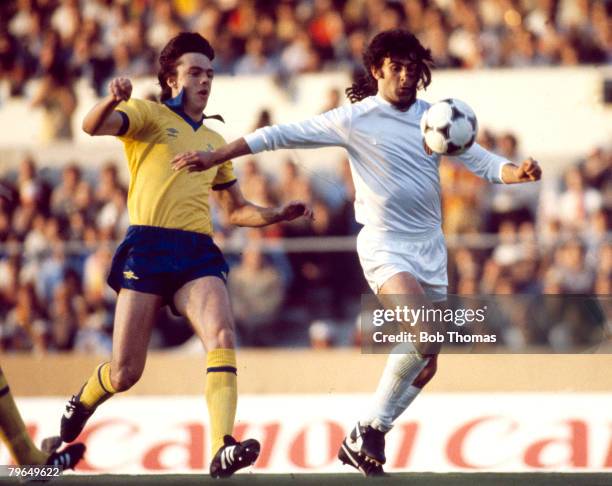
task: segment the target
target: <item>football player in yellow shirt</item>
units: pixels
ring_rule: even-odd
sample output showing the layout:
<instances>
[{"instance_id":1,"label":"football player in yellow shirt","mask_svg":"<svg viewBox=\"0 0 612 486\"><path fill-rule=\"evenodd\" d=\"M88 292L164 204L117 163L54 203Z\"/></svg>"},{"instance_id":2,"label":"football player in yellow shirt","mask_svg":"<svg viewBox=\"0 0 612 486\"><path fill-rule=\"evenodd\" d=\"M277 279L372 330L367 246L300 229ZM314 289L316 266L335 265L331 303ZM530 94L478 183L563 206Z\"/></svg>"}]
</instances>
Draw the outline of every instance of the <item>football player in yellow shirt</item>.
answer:
<instances>
[{"instance_id":1,"label":"football player in yellow shirt","mask_svg":"<svg viewBox=\"0 0 612 486\"><path fill-rule=\"evenodd\" d=\"M166 304L189 320L207 350L205 395L209 411L213 460L209 469L212 477L226 477L255 462L261 445L254 439L237 442L232 436L237 400L237 386L234 323L225 282L229 270L221 252L213 242L210 210L208 200L211 190L232 224L239 226L263 226L313 214L306 204L296 201L277 208L258 207L243 198L230 161L196 175L171 170L170 162L174 156L187 150L213 150L226 144L221 136L206 126L204 113L212 87L214 50L200 34L183 32L170 40L161 53L158 77L162 90L160 103L131 98L132 84L127 78L117 78L110 82L110 94L91 109L84 119L83 130L91 135L114 135L123 142L130 173L128 208L131 226L114 256L108 282L118 293L114 325L112 357L110 363L100 364L80 391L69 400L61 425L61 438L67 442L74 440L97 407L115 393L127 390L137 382L143 372L148 345L157 309Z\"/></svg>"}]
</instances>

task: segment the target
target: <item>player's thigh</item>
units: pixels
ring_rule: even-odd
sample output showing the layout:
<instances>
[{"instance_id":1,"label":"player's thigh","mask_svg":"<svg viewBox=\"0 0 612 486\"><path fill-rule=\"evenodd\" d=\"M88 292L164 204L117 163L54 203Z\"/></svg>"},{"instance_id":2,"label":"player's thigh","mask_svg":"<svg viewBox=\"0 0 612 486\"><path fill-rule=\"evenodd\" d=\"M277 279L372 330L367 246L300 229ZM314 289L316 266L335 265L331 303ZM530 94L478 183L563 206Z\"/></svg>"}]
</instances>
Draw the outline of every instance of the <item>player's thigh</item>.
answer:
<instances>
[{"instance_id":1,"label":"player's thigh","mask_svg":"<svg viewBox=\"0 0 612 486\"><path fill-rule=\"evenodd\" d=\"M156 295L123 288L119 292L116 305L113 334L113 345L111 365L111 370L118 371L127 367L134 373L141 373L144 368L148 346L156 315L162 303L162 298Z\"/></svg>"},{"instance_id":2,"label":"player's thigh","mask_svg":"<svg viewBox=\"0 0 612 486\"><path fill-rule=\"evenodd\" d=\"M220 278L213 276L205 276L188 282L175 293L174 302L176 309L191 322L195 332L199 336L207 350L222 348L231 348L235 347L234 330L234 323L229 295L224 283Z\"/></svg>"},{"instance_id":3,"label":"player's thigh","mask_svg":"<svg viewBox=\"0 0 612 486\"><path fill-rule=\"evenodd\" d=\"M396 273L384 282L380 287L377 296L382 305L386 308L392 308L407 306L413 308L418 308L422 305L426 305L426 294L422 286L412 274L404 271Z\"/></svg>"}]
</instances>

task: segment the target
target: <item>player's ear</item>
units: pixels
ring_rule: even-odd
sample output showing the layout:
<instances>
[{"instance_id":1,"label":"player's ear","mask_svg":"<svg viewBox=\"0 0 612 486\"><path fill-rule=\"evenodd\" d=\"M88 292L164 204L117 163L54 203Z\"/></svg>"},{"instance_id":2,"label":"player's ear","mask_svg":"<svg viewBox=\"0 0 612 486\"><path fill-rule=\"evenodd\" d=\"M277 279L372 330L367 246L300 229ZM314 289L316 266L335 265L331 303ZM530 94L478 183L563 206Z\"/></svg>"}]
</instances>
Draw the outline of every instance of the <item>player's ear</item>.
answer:
<instances>
[{"instance_id":1,"label":"player's ear","mask_svg":"<svg viewBox=\"0 0 612 486\"><path fill-rule=\"evenodd\" d=\"M166 78L166 84L167 84L169 88L174 89L172 88L176 89L178 86L177 80L177 76L178 75L174 74L169 76Z\"/></svg>"},{"instance_id":2,"label":"player's ear","mask_svg":"<svg viewBox=\"0 0 612 486\"><path fill-rule=\"evenodd\" d=\"M376 80L384 78L382 68L382 66L380 67L375 66L377 65L372 65L370 69L371 74Z\"/></svg>"}]
</instances>

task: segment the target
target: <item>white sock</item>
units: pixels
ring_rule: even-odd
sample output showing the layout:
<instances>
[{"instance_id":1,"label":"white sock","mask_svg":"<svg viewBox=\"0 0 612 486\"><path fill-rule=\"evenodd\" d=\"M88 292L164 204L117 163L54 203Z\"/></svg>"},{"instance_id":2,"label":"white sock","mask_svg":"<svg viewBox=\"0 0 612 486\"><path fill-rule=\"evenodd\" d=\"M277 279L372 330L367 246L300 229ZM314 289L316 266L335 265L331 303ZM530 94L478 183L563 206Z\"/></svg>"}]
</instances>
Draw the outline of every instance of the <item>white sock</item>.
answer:
<instances>
[{"instance_id":1,"label":"white sock","mask_svg":"<svg viewBox=\"0 0 612 486\"><path fill-rule=\"evenodd\" d=\"M368 425L383 432L387 432L392 428L394 420L402 414L421 390L411 384L428 363L428 358L424 358L415 350L406 354L390 354L373 399L373 403L368 416L358 422L363 425Z\"/></svg>"}]
</instances>

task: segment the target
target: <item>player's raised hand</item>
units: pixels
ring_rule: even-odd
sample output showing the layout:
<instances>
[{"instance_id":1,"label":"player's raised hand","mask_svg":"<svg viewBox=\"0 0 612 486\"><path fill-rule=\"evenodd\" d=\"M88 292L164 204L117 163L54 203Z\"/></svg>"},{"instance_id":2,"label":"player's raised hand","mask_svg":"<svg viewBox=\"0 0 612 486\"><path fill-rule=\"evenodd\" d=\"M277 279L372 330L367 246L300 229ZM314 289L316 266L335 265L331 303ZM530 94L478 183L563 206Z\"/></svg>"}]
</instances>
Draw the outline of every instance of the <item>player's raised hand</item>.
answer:
<instances>
[{"instance_id":1,"label":"player's raised hand","mask_svg":"<svg viewBox=\"0 0 612 486\"><path fill-rule=\"evenodd\" d=\"M537 181L541 179L542 170L537 161L530 157L522 161L520 166L516 170L516 177L519 182L524 182Z\"/></svg>"},{"instance_id":2,"label":"player's raised hand","mask_svg":"<svg viewBox=\"0 0 612 486\"><path fill-rule=\"evenodd\" d=\"M109 91L112 96L116 102L126 101L130 99L132 91L132 86L131 81L127 78L119 77L112 80L109 85Z\"/></svg>"},{"instance_id":3,"label":"player's raised hand","mask_svg":"<svg viewBox=\"0 0 612 486\"><path fill-rule=\"evenodd\" d=\"M280 208L280 212L279 216L281 221L290 221L302 216L309 219L313 219L313 212L311 207L306 203L302 201L291 201Z\"/></svg>"},{"instance_id":4,"label":"player's raised hand","mask_svg":"<svg viewBox=\"0 0 612 486\"><path fill-rule=\"evenodd\" d=\"M177 155L171 160L171 168L176 171L186 168L190 172L198 172L207 170L216 165L215 152L191 151L189 152L184 152Z\"/></svg>"}]
</instances>

